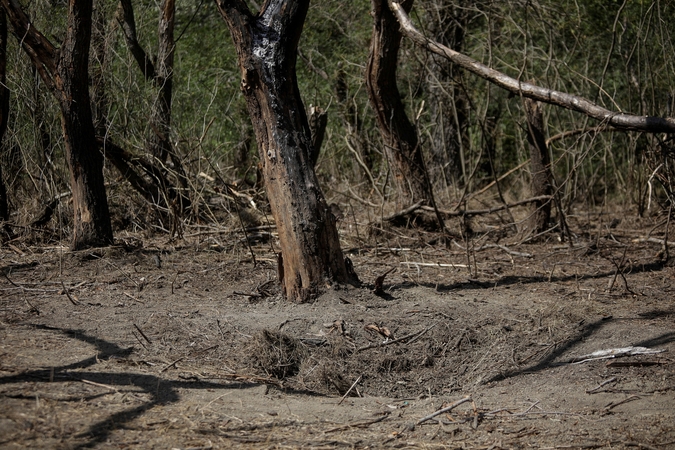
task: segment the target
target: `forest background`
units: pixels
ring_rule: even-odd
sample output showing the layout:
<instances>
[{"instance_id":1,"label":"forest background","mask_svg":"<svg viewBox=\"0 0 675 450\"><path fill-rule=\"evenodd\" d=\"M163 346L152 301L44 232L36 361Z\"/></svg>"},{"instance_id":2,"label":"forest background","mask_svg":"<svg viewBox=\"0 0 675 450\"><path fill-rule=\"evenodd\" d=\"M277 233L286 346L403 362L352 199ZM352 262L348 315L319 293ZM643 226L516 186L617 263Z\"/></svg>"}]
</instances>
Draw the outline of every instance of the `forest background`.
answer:
<instances>
[{"instance_id":1,"label":"forest background","mask_svg":"<svg viewBox=\"0 0 675 450\"><path fill-rule=\"evenodd\" d=\"M518 79L588 98L612 111L669 117L675 107L673 52L673 3L640 1L470 2L460 5L439 0L416 2L411 16L420 30L431 38ZM180 236L186 226L231 221L262 225L265 210L255 137L240 89L240 71L228 29L213 4L202 0L176 3L172 109L169 140L175 160L154 159L164 177L189 199L190 208L177 208L166 191L164 203L138 194L109 162L105 163L106 188L115 232L149 230ZM398 86L409 115L417 130L438 206L443 210L492 206L526 199L530 194L528 128L522 98L513 95L403 40L399 57ZM371 221L405 207L395 186L366 89L364 74L372 31L371 3L364 0L345 2L327 0L310 4L298 52L298 82L307 110L317 106L327 112L327 124L316 169L325 196L346 214L366 213ZM671 205L673 188L673 147L668 135L617 131L578 113L546 105L544 118L559 218L575 209L618 208L638 216L665 211ZM7 40L7 86L11 96L7 129L2 144L2 172L9 202L9 223L42 242L67 237L73 222L68 200L69 184L58 105L15 38ZM124 38L121 4L109 1L95 3L90 72L94 114L99 132L134 157L154 161L147 144L158 133L150 118L161 88L146 79ZM66 30L67 2L30 2L24 7L37 29L58 45ZM134 2L137 42L156 63L160 5L155 2ZM523 222L511 218L510 228L522 231ZM55 210L58 222L44 229Z\"/></svg>"}]
</instances>

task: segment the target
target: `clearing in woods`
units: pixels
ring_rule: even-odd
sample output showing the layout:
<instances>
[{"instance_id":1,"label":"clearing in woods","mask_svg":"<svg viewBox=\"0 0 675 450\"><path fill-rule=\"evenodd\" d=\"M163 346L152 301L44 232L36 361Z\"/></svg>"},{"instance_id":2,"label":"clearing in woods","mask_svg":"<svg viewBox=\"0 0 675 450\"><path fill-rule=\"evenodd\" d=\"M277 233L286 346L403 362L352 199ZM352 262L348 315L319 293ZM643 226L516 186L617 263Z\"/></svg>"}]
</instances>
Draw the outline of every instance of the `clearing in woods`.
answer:
<instances>
[{"instance_id":1,"label":"clearing in woods","mask_svg":"<svg viewBox=\"0 0 675 450\"><path fill-rule=\"evenodd\" d=\"M30 245L16 241L0 251L0 448L362 448L371 447L442 448L675 448L675 285L673 264L663 263L662 242L645 239L659 219L625 219L614 229L607 225L613 217L586 216L569 219L578 234L572 243L516 244L488 234L483 239L445 245L434 245L433 235L421 231L384 233L367 241L345 232L342 243L364 285L360 287L331 287L314 303L294 304L282 300L276 282L276 259L268 241L254 246L256 265L236 232L209 233L187 229L183 241L119 235L116 246L96 251L71 252L59 245ZM643 346L646 353L610 358L595 351ZM389 270L378 296L374 293L376 278ZM445 406L449 410L428 418Z\"/></svg>"}]
</instances>

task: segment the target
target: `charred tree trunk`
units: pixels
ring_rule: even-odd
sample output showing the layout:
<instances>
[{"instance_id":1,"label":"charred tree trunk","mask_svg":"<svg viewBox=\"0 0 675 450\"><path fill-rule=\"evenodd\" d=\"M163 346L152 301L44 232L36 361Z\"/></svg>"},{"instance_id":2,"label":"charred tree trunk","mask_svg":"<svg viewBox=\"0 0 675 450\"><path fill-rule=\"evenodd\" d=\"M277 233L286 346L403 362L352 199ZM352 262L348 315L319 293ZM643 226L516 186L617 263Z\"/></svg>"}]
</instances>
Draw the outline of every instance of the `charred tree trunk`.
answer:
<instances>
[{"instance_id":1,"label":"charred tree trunk","mask_svg":"<svg viewBox=\"0 0 675 450\"><path fill-rule=\"evenodd\" d=\"M392 168L401 203L410 204L420 201L432 202L432 192L428 175L426 171L416 129L406 114L396 82L396 74L398 55L401 39L398 22L388 7L386 0L372 0L374 23L369 57L366 72L366 82L371 105L376 114L379 128L384 142L385 152ZM402 5L408 12L412 6L413 0L406 0Z\"/></svg>"},{"instance_id":2,"label":"charred tree trunk","mask_svg":"<svg viewBox=\"0 0 675 450\"><path fill-rule=\"evenodd\" d=\"M311 161L311 140L308 122L296 80L296 51L310 0L267 0L257 15L252 14L243 0L218 0L218 7L230 30L238 56L242 76L241 85L256 136L268 198L277 227L281 248L279 276L284 294L290 300L301 302L309 300L318 294L328 282L347 282L352 281L340 248L335 219L322 194Z\"/></svg>"},{"instance_id":3,"label":"charred tree trunk","mask_svg":"<svg viewBox=\"0 0 675 450\"><path fill-rule=\"evenodd\" d=\"M74 215L72 248L77 249L108 245L114 242L103 176L103 158L96 141L89 95L88 68L92 23L92 0L70 0L67 27L64 40L58 50L32 25L16 0L2 0L2 5L6 11L14 32L25 51L30 56L40 75L59 102L67 162L70 170Z\"/></svg>"},{"instance_id":4,"label":"charred tree trunk","mask_svg":"<svg viewBox=\"0 0 675 450\"><path fill-rule=\"evenodd\" d=\"M528 140L530 152L532 178L531 183L532 197L550 196L552 192L550 162L550 158L546 142L542 108L540 103L529 99L524 99L524 105L527 117L528 129ZM539 200L533 203L533 209L530 221L530 227L533 234L541 233L548 229L551 213L551 201L550 200Z\"/></svg>"},{"instance_id":5,"label":"charred tree trunk","mask_svg":"<svg viewBox=\"0 0 675 450\"><path fill-rule=\"evenodd\" d=\"M7 127L9 110L9 91L6 86L6 60L7 38L7 19L4 9L0 8L0 149L4 150L6 146L3 142ZM9 212L7 194L4 179L2 173L2 166L0 163L0 220L5 221L9 219Z\"/></svg>"}]
</instances>

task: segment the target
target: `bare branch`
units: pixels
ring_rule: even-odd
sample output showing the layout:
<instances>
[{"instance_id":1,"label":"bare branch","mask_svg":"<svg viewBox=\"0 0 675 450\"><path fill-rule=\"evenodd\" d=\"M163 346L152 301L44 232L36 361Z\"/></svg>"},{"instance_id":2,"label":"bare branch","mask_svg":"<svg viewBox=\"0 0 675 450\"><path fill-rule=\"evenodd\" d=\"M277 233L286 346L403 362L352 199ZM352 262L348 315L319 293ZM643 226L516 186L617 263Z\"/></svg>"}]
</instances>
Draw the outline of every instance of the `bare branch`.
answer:
<instances>
[{"instance_id":1,"label":"bare branch","mask_svg":"<svg viewBox=\"0 0 675 450\"><path fill-rule=\"evenodd\" d=\"M522 82L503 73L493 69L467 56L449 48L424 36L420 31L416 29L400 4L393 0L388 0L390 6L401 26L403 33L413 41L424 48L445 58L476 75L514 94L579 112L617 128L657 133L675 133L675 118L649 117L610 111L582 97L534 85L530 83Z\"/></svg>"},{"instance_id":2,"label":"bare branch","mask_svg":"<svg viewBox=\"0 0 675 450\"><path fill-rule=\"evenodd\" d=\"M1 0L2 5L12 26L13 33L33 62L45 84L53 91L55 87L53 78L57 76L57 63L56 59L57 51L52 43L41 33L35 28L17 0Z\"/></svg>"},{"instance_id":3,"label":"bare branch","mask_svg":"<svg viewBox=\"0 0 675 450\"><path fill-rule=\"evenodd\" d=\"M124 33L125 38L128 47L143 73L147 81L155 81L155 68L153 63L138 41L133 8L130 0L120 0L120 4L122 11L122 18L118 17L118 20Z\"/></svg>"}]
</instances>

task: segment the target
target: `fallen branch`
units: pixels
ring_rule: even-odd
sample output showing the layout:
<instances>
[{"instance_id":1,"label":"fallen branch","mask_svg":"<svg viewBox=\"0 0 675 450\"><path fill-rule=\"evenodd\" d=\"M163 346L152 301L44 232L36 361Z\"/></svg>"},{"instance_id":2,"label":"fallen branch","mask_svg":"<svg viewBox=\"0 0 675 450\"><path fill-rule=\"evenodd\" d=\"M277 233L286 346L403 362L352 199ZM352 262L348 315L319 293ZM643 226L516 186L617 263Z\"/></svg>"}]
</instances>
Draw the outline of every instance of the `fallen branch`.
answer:
<instances>
[{"instance_id":1,"label":"fallen branch","mask_svg":"<svg viewBox=\"0 0 675 450\"><path fill-rule=\"evenodd\" d=\"M148 344L152 344L151 340L150 340L140 328L139 326L134 323L135 324L133 324L136 329L141 335L148 343Z\"/></svg>"},{"instance_id":2,"label":"fallen branch","mask_svg":"<svg viewBox=\"0 0 675 450\"><path fill-rule=\"evenodd\" d=\"M67 297L73 305L77 306L80 303L73 299L73 298L68 291L63 281L61 281L61 282L63 289L63 290Z\"/></svg>"},{"instance_id":3,"label":"fallen branch","mask_svg":"<svg viewBox=\"0 0 675 450\"><path fill-rule=\"evenodd\" d=\"M387 413L373 420L357 422L337 427L324 431L324 433L328 433L332 432L341 431L351 428L363 428L382 421L390 415Z\"/></svg>"},{"instance_id":4,"label":"fallen branch","mask_svg":"<svg viewBox=\"0 0 675 450\"><path fill-rule=\"evenodd\" d=\"M471 397L469 396L461 399L448 406L437 411L429 415L424 417L416 422L416 425L419 425L439 415L450 411L456 407L464 403L473 401Z\"/></svg>"},{"instance_id":5,"label":"fallen branch","mask_svg":"<svg viewBox=\"0 0 675 450\"><path fill-rule=\"evenodd\" d=\"M469 216L491 214L506 209L531 203L538 202L536 201L552 200L554 196L544 195L526 199L511 203L501 205L486 209L474 210L458 210L452 211L439 209L438 212L446 217ZM433 208L426 206L420 206L420 208L426 211L434 211Z\"/></svg>"},{"instance_id":6,"label":"fallen branch","mask_svg":"<svg viewBox=\"0 0 675 450\"><path fill-rule=\"evenodd\" d=\"M511 255L516 256L528 258L532 258L534 256L530 253L520 252L514 251L503 245L499 244L484 244L479 247L470 249L475 252L491 248L498 248ZM461 246L460 244L455 241L452 242L461 249L466 251L466 248Z\"/></svg>"},{"instance_id":7,"label":"fallen branch","mask_svg":"<svg viewBox=\"0 0 675 450\"><path fill-rule=\"evenodd\" d=\"M361 380L362 376L361 374L357 379L350 387L345 393L338 404L339 406L349 394L352 390L358 383Z\"/></svg>"},{"instance_id":8,"label":"fallen branch","mask_svg":"<svg viewBox=\"0 0 675 450\"><path fill-rule=\"evenodd\" d=\"M632 240L632 242L636 243L645 242L653 243L662 245L662 246L666 245L666 241L664 239L660 239L651 237L647 238L637 238ZM675 246L675 242L672 242L668 241L667 244L669 246Z\"/></svg>"},{"instance_id":9,"label":"fallen branch","mask_svg":"<svg viewBox=\"0 0 675 450\"><path fill-rule=\"evenodd\" d=\"M170 368L176 365L176 364L184 359L184 357L181 357L177 359L169 364L161 370L160 369L160 373L162 373L166 371Z\"/></svg>"},{"instance_id":10,"label":"fallen branch","mask_svg":"<svg viewBox=\"0 0 675 450\"><path fill-rule=\"evenodd\" d=\"M615 377L613 377L609 379L605 381L604 381L594 388L584 391L588 394L590 394L594 393L606 385L613 382L617 380L617 378Z\"/></svg>"},{"instance_id":11,"label":"fallen branch","mask_svg":"<svg viewBox=\"0 0 675 450\"><path fill-rule=\"evenodd\" d=\"M356 352L360 352L369 349L381 347L405 341L409 339L416 338L424 334L435 326L435 323L420 332L412 333L397 339L389 340L379 343L374 343L357 349Z\"/></svg>"},{"instance_id":12,"label":"fallen branch","mask_svg":"<svg viewBox=\"0 0 675 450\"><path fill-rule=\"evenodd\" d=\"M422 208L424 201L420 201L400 211L394 213L388 216L382 218L382 222L391 222L397 219L405 216L412 213L418 209ZM434 208L428 207L430 211L434 211Z\"/></svg>"},{"instance_id":13,"label":"fallen branch","mask_svg":"<svg viewBox=\"0 0 675 450\"><path fill-rule=\"evenodd\" d=\"M633 395L631 396L618 402L612 402L605 406L605 411L609 411L614 408L622 404L632 401L641 399L641 397L637 395Z\"/></svg>"},{"instance_id":14,"label":"fallen branch","mask_svg":"<svg viewBox=\"0 0 675 450\"><path fill-rule=\"evenodd\" d=\"M413 262L409 262L400 262L400 264L410 266L433 267L437 267L460 268L466 268L470 266L463 264L441 263L431 263Z\"/></svg>"}]
</instances>

